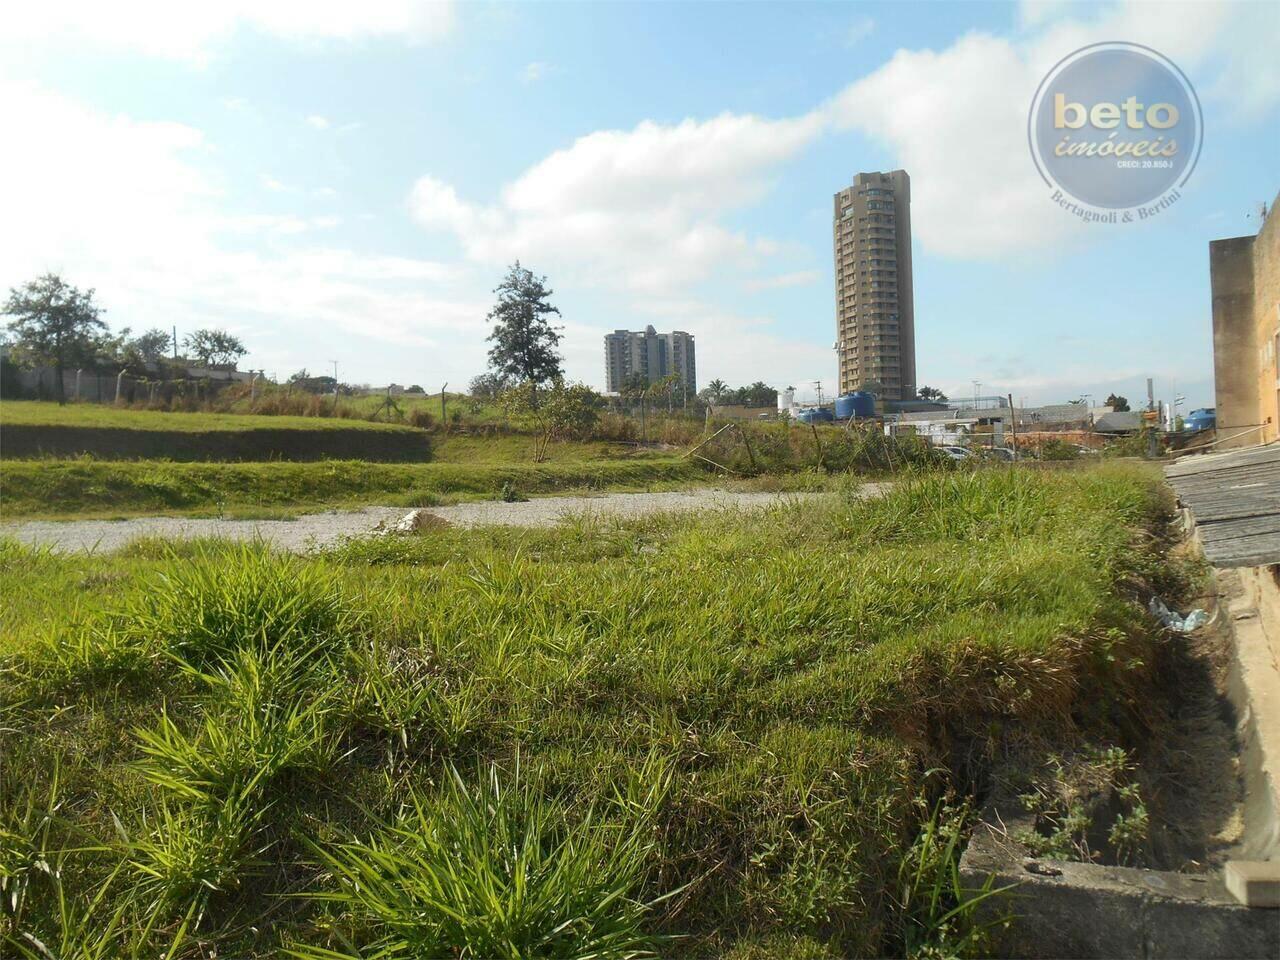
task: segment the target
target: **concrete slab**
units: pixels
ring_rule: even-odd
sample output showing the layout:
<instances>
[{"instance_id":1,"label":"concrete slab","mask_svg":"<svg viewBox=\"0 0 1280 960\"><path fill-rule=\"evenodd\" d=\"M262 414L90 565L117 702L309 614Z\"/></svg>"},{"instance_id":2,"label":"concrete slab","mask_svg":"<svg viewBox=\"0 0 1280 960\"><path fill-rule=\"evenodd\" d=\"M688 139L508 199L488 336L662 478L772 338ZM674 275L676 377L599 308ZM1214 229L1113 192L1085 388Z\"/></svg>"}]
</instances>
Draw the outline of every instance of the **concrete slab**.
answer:
<instances>
[{"instance_id":1,"label":"concrete slab","mask_svg":"<svg viewBox=\"0 0 1280 960\"><path fill-rule=\"evenodd\" d=\"M1257 908L1280 908L1280 861L1247 861L1233 860L1227 862L1224 872L1224 880L1227 890L1245 906Z\"/></svg>"},{"instance_id":2,"label":"concrete slab","mask_svg":"<svg viewBox=\"0 0 1280 960\"><path fill-rule=\"evenodd\" d=\"M1010 912L1015 919L995 945L997 956L1032 958L1111 958L1137 960L1273 960L1280 955L1280 923L1272 911L1247 909L1230 894L1222 877L1029 858L1012 836L1034 822L1021 811L990 809L976 829L960 864L964 885L976 889L992 877L996 887L1015 885L1009 894L984 903L983 911L990 920Z\"/></svg>"},{"instance_id":3,"label":"concrete slab","mask_svg":"<svg viewBox=\"0 0 1280 960\"><path fill-rule=\"evenodd\" d=\"M1244 825L1241 859L1264 861L1280 859L1280 665L1280 589L1273 566L1216 572L1220 604L1233 632L1232 658L1226 691L1237 718L1237 736L1241 749L1241 763L1245 784Z\"/></svg>"}]
</instances>

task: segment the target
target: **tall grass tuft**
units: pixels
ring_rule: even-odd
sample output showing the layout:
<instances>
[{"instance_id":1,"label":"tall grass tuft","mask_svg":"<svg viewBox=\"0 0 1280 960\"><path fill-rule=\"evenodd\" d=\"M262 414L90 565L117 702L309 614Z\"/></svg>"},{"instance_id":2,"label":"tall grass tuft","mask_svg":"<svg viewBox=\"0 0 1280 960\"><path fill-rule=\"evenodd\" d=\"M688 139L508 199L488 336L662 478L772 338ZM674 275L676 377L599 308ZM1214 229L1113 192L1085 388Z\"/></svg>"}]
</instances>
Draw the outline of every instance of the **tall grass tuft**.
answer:
<instances>
[{"instance_id":1,"label":"tall grass tuft","mask_svg":"<svg viewBox=\"0 0 1280 960\"><path fill-rule=\"evenodd\" d=\"M514 782L502 785L495 767L477 786L468 786L452 767L450 780L437 799L413 795L403 814L368 840L315 848L316 856L336 880L337 890L314 895L344 909L350 929L339 950L297 946L292 955L313 960L374 956L394 960L449 956L503 960L522 958L630 958L653 956L659 940L645 931L643 921L649 905L636 899L654 846L645 818L617 824L593 809L571 821L561 806Z\"/></svg>"},{"instance_id":2,"label":"tall grass tuft","mask_svg":"<svg viewBox=\"0 0 1280 960\"><path fill-rule=\"evenodd\" d=\"M197 554L163 566L149 589L132 593L116 618L119 629L131 636L152 638L181 659L195 665L232 658L242 648L267 649L282 643L322 650L338 647L360 631L364 618L339 587L338 579L321 565L304 563L256 545L200 548Z\"/></svg>"},{"instance_id":3,"label":"tall grass tuft","mask_svg":"<svg viewBox=\"0 0 1280 960\"><path fill-rule=\"evenodd\" d=\"M910 960L947 960L988 955L991 933L1005 923L1005 918L982 910L984 904L1009 891L1009 887L995 888L992 877L979 889L965 887L959 872L959 862L967 839L971 813L967 806L951 807L938 803L923 821L917 838L901 862L898 880L898 902L903 955Z\"/></svg>"}]
</instances>

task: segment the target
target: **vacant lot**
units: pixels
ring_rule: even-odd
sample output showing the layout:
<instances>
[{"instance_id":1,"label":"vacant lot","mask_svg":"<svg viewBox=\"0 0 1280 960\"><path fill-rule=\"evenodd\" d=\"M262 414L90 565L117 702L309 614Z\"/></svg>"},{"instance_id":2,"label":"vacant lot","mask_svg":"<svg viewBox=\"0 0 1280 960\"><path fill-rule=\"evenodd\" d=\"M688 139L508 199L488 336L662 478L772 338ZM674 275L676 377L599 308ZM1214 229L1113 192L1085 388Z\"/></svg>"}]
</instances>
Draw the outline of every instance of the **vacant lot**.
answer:
<instances>
[{"instance_id":1,"label":"vacant lot","mask_svg":"<svg viewBox=\"0 0 1280 960\"><path fill-rule=\"evenodd\" d=\"M1166 575L1149 530L1167 507L1150 474L1104 469L1060 475L999 471L907 477L882 499L839 498L760 512L588 522L551 530L437 528L415 537L361 541L303 559L203 541L179 549L148 543L116 556L56 556L9 544L2 548L0 791L7 952L44 956L530 957L619 956L832 957L961 953L977 944L951 883L956 819L933 802L980 792L985 766L1014 740L1053 744L1105 733L1147 689L1148 622L1128 592Z\"/></svg>"},{"instance_id":2,"label":"vacant lot","mask_svg":"<svg viewBox=\"0 0 1280 960\"><path fill-rule=\"evenodd\" d=\"M315 512L287 518L201 518L166 516L150 516L125 519L100 519L0 521L0 536L10 536L26 544L56 549L108 552L123 548L142 537L175 541L208 538L265 543L280 550L305 551L318 546L330 546L353 537L368 536L402 520L407 515L404 507L371 506L353 510ZM754 508L770 506L791 498L805 499L824 494L726 490L702 487L688 490L638 493L598 493L586 496L548 496L514 502L488 500L431 507L423 523L471 526L491 525L550 527L584 518L630 517L673 511L705 512L733 508ZM864 486L865 495L876 495L877 485Z\"/></svg>"},{"instance_id":3,"label":"vacant lot","mask_svg":"<svg viewBox=\"0 0 1280 960\"><path fill-rule=\"evenodd\" d=\"M328 507L351 507L368 504L411 507L433 505L447 499L499 497L505 491L522 495L573 490L630 489L691 482L707 475L689 462L669 457L652 459L526 463L453 463L391 464L357 461L238 463L99 462L84 460L0 461L0 490L4 520L26 517L110 517L146 514L174 514L255 516L302 512Z\"/></svg>"}]
</instances>

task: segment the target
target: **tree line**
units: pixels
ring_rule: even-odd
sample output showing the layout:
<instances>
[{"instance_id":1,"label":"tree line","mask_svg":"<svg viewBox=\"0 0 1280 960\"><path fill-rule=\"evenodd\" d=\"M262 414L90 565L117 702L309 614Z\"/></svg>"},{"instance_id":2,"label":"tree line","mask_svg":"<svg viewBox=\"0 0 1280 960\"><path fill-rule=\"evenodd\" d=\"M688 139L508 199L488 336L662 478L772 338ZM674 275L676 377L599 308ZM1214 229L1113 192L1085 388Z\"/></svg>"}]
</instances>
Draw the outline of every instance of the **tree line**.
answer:
<instances>
[{"instance_id":1,"label":"tree line","mask_svg":"<svg viewBox=\"0 0 1280 960\"><path fill-rule=\"evenodd\" d=\"M32 367L49 366L56 370L55 387L58 402L65 402L62 373L69 369L124 372L138 376L183 377L189 365L230 368L247 352L241 340L224 330L207 328L190 332L176 345L170 332L154 327L135 336L128 326L113 334L102 317L106 311L94 301L95 289L82 290L66 282L57 273L48 273L10 291L1 313L12 318L8 323L7 360L18 366ZM176 356L179 345L184 353Z\"/></svg>"}]
</instances>

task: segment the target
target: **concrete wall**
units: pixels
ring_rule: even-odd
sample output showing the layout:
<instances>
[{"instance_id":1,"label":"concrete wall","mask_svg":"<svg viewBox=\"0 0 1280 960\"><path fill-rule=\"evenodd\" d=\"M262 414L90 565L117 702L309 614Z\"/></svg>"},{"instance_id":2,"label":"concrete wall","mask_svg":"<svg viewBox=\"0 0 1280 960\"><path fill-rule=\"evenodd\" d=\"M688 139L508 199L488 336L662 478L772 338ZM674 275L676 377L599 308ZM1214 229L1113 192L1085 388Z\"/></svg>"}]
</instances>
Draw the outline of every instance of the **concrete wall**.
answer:
<instances>
[{"instance_id":1,"label":"concrete wall","mask_svg":"<svg viewBox=\"0 0 1280 960\"><path fill-rule=\"evenodd\" d=\"M1270 442L1280 438L1280 248L1280 215L1276 211L1280 196L1257 236L1218 240L1210 243L1210 258L1217 421L1220 449Z\"/></svg>"},{"instance_id":2,"label":"concrete wall","mask_svg":"<svg viewBox=\"0 0 1280 960\"><path fill-rule=\"evenodd\" d=\"M1270 425L1263 431L1263 443L1280 439L1280 359L1277 355L1280 351L1280 213L1277 213L1278 196L1254 244L1254 326L1259 360L1257 393L1259 400L1259 421L1268 420Z\"/></svg>"}]
</instances>

